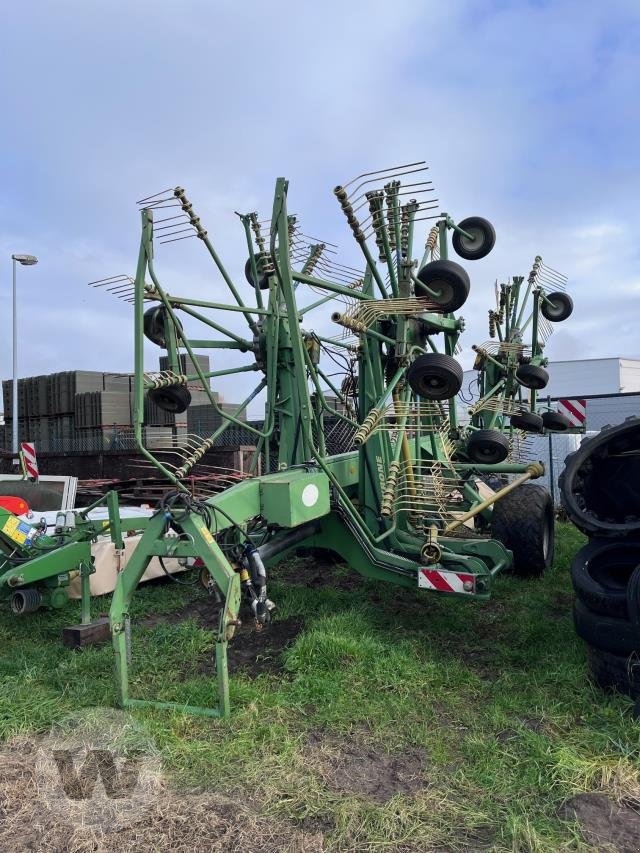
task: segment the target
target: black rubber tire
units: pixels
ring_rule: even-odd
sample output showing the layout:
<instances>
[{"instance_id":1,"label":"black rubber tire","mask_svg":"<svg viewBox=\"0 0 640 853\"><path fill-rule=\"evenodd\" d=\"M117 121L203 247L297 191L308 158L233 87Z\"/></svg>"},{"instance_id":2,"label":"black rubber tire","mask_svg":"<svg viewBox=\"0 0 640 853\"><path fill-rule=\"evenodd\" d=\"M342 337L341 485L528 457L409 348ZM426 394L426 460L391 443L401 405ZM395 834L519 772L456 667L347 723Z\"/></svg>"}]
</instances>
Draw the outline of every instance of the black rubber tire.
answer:
<instances>
[{"instance_id":1,"label":"black rubber tire","mask_svg":"<svg viewBox=\"0 0 640 853\"><path fill-rule=\"evenodd\" d=\"M542 413L542 417L544 429L554 432L563 432L567 430L571 427L571 423L567 417L558 412L548 411Z\"/></svg>"},{"instance_id":2,"label":"black rubber tire","mask_svg":"<svg viewBox=\"0 0 640 853\"><path fill-rule=\"evenodd\" d=\"M551 322L561 322L567 319L573 313L573 300L568 294L558 291L545 294L547 300L553 303L553 306L543 299L541 302L540 307L541 315Z\"/></svg>"},{"instance_id":3,"label":"black rubber tire","mask_svg":"<svg viewBox=\"0 0 640 853\"><path fill-rule=\"evenodd\" d=\"M466 237L454 230L452 237L452 244L455 251L459 256L467 260L478 260L489 254L495 245L496 235L494 227L488 220L481 217L469 217L456 224L462 229L473 235L475 239L471 244Z\"/></svg>"},{"instance_id":4,"label":"black rubber tire","mask_svg":"<svg viewBox=\"0 0 640 853\"><path fill-rule=\"evenodd\" d=\"M541 416L533 412L527 411L526 410L510 416L510 422L511 426L524 432L541 433L543 430L543 420Z\"/></svg>"},{"instance_id":5,"label":"black rubber tire","mask_svg":"<svg viewBox=\"0 0 640 853\"><path fill-rule=\"evenodd\" d=\"M574 603L573 614L576 632L589 646L618 655L627 656L640 651L640 631L628 620L597 613L586 607L584 603L578 600Z\"/></svg>"},{"instance_id":6,"label":"black rubber tire","mask_svg":"<svg viewBox=\"0 0 640 853\"><path fill-rule=\"evenodd\" d=\"M549 493L542 485L528 483L520 486L500 499L495 503L491 521L491 535L513 552L513 571L516 575L524 577L540 577L553 564L555 530L553 504Z\"/></svg>"},{"instance_id":7,"label":"black rubber tire","mask_svg":"<svg viewBox=\"0 0 640 853\"><path fill-rule=\"evenodd\" d=\"M614 537L627 536L640 537L640 427L640 417L629 417L621 424L614 426L606 426L595 436L583 440L579 449L566 457L564 469L559 478L559 486L563 505L569 517L576 527L589 536Z\"/></svg>"},{"instance_id":8,"label":"black rubber tire","mask_svg":"<svg viewBox=\"0 0 640 853\"><path fill-rule=\"evenodd\" d=\"M155 344L166 349L165 322L166 308L162 305L155 305L147 310L143 316L143 330L146 337ZM181 330L183 326L178 322Z\"/></svg>"},{"instance_id":9,"label":"black rubber tire","mask_svg":"<svg viewBox=\"0 0 640 853\"><path fill-rule=\"evenodd\" d=\"M251 259L247 258L245 265L244 271L245 277L249 284L253 287L255 286L251 268ZM269 277L265 275L260 277L259 285L260 290L267 290L269 287ZM256 258L257 261L257 255Z\"/></svg>"},{"instance_id":10,"label":"black rubber tire","mask_svg":"<svg viewBox=\"0 0 640 853\"><path fill-rule=\"evenodd\" d=\"M191 393L185 386L171 386L170 387L154 389L150 390L148 394L150 400L157 406L165 411L176 414L185 412L191 402Z\"/></svg>"},{"instance_id":11,"label":"black rubber tire","mask_svg":"<svg viewBox=\"0 0 640 853\"><path fill-rule=\"evenodd\" d=\"M470 436L467 442L466 451L470 460L477 463L498 464L507 458L509 451L509 440L505 435L497 430L490 429L473 431Z\"/></svg>"},{"instance_id":12,"label":"black rubber tire","mask_svg":"<svg viewBox=\"0 0 640 853\"><path fill-rule=\"evenodd\" d=\"M625 619L630 617L627 599L630 580L635 568L640 564L640 542L594 539L580 549L573 558L570 571L572 581L577 598L593 612Z\"/></svg>"},{"instance_id":13,"label":"black rubber tire","mask_svg":"<svg viewBox=\"0 0 640 853\"><path fill-rule=\"evenodd\" d=\"M630 620L637 630L640 631L640 565L638 565L631 574L626 589L626 598L628 615Z\"/></svg>"},{"instance_id":14,"label":"black rubber tire","mask_svg":"<svg viewBox=\"0 0 640 853\"><path fill-rule=\"evenodd\" d=\"M545 369L539 366L531 364L521 364L517 369L516 374L516 378L520 385L531 389L540 390L544 389L548 383L549 379L549 374Z\"/></svg>"},{"instance_id":15,"label":"black rubber tire","mask_svg":"<svg viewBox=\"0 0 640 853\"><path fill-rule=\"evenodd\" d=\"M444 313L450 313L456 311L466 302L470 288L470 279L465 269L455 262L445 259L440 259L426 264L417 274L418 280L435 291L440 291L440 296L434 296L429 293L420 293L417 286L416 296L424 296L429 300L438 304L440 310Z\"/></svg>"},{"instance_id":16,"label":"black rubber tire","mask_svg":"<svg viewBox=\"0 0 640 853\"><path fill-rule=\"evenodd\" d=\"M634 654L628 655L618 655L589 646L587 653L587 658L592 678L598 687L606 691L615 691L629 696L635 700L640 699L640 657Z\"/></svg>"},{"instance_id":17,"label":"black rubber tire","mask_svg":"<svg viewBox=\"0 0 640 853\"><path fill-rule=\"evenodd\" d=\"M463 378L463 370L460 364L452 357L443 353L426 353L417 357L411 364L407 371L407 380L413 391L422 398L434 400L447 400L456 396L461 389Z\"/></svg>"}]
</instances>

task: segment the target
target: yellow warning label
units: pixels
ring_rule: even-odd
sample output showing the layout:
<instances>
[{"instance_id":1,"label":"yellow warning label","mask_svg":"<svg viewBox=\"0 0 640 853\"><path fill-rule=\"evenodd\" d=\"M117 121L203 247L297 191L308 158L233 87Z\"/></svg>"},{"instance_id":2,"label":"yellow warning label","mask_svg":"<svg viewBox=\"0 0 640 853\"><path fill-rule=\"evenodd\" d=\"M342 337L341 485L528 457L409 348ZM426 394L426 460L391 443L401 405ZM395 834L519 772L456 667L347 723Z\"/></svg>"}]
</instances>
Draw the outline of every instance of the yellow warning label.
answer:
<instances>
[{"instance_id":1,"label":"yellow warning label","mask_svg":"<svg viewBox=\"0 0 640 853\"><path fill-rule=\"evenodd\" d=\"M2 530L10 539L19 544L23 544L26 540L27 536L25 532L19 529L20 523L19 519L12 515L6 522L2 529Z\"/></svg>"},{"instance_id":2,"label":"yellow warning label","mask_svg":"<svg viewBox=\"0 0 640 853\"><path fill-rule=\"evenodd\" d=\"M207 543L210 547L214 541L214 537L204 523L199 517L196 521L196 524L201 534Z\"/></svg>"},{"instance_id":3,"label":"yellow warning label","mask_svg":"<svg viewBox=\"0 0 640 853\"><path fill-rule=\"evenodd\" d=\"M104 520L102 523L102 527L105 528L109 527L110 525L110 521L108 520Z\"/></svg>"}]
</instances>

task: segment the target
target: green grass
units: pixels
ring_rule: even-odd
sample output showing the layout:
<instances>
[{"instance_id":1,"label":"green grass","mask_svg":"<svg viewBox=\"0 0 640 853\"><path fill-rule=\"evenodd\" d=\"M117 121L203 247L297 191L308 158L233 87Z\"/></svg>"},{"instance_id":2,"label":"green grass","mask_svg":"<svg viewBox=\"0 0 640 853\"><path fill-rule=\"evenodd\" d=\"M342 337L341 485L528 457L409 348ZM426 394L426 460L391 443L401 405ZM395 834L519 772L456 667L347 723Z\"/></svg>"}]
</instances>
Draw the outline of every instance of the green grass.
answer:
<instances>
[{"instance_id":1,"label":"green grass","mask_svg":"<svg viewBox=\"0 0 640 853\"><path fill-rule=\"evenodd\" d=\"M326 849L373 850L457 848L530 851L586 849L573 826L556 817L561 802L578 791L602 790L618 797L638 793L639 728L631 719L628 699L603 695L589 684L583 646L573 633L568 563L583 538L569 525L560 525L555 568L540 582L501 577L488 604L420 593L364 581L353 589L331 587L309 588L296 581L296 561L273 570L269 595L278 603L278 618L302 617L306 628L283 654L283 672L251 676L231 673L232 718L225 722L156 711L136 712L151 731L163 753L167 775L176 787L232 793L243 790L266 816L297 825L312 819L324 822ZM0 732L3 738L44 731L65 712L81 706L115 704L112 652L108 645L71 654L59 642L60 627L77 619L77 603L62 611L16 619L4 610L0 619ZM194 704L211 703L216 688L197 666L211 645L212 635L189 621L134 630L135 661L134 692ZM325 783L320 759L308 750L311 731L335 743L345 738L392 753L421 747L426 755L423 788L413 796L399 795L380 805L356 793L335 790ZM178 609L198 593L165 583L143 587L136 596L136 616ZM108 609L108 600L94 602L94 613Z\"/></svg>"}]
</instances>

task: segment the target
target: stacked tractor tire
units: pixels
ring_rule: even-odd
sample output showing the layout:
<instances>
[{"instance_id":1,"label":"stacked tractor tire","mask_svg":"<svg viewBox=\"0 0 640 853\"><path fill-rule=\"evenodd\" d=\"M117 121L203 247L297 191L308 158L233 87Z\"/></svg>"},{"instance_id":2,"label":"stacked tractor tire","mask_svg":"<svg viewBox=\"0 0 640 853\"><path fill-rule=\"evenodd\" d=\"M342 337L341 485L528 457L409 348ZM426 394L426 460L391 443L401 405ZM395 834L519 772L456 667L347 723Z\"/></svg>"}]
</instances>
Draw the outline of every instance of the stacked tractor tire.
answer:
<instances>
[{"instance_id":1,"label":"stacked tractor tire","mask_svg":"<svg viewBox=\"0 0 640 853\"><path fill-rule=\"evenodd\" d=\"M574 557L571 568L572 582L575 590L574 619L577 634L587 643L589 663L594 680L601 688L626 693L636 701L635 714L640 716L640 417L631 417L620 425L604 427L596 436L584 440L578 450L567 458L560 482L563 504L569 517L577 527L589 537L589 541Z\"/></svg>"}]
</instances>

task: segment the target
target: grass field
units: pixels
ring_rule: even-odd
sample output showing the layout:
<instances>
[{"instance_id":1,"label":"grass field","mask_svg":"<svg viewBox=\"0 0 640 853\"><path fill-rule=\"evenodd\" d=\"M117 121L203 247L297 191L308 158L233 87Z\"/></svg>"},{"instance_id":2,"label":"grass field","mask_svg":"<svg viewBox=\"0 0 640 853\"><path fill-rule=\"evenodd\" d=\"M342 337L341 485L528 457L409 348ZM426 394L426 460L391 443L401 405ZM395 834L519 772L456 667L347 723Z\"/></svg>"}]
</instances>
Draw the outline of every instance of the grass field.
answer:
<instances>
[{"instance_id":1,"label":"grass field","mask_svg":"<svg viewBox=\"0 0 640 853\"><path fill-rule=\"evenodd\" d=\"M67 827L41 805L29 760L34 741L61 715L79 706L111 706L114 702L111 647L107 645L72 654L59 643L60 627L79 618L77 602L57 614L43 613L17 620L4 610L0 622L0 728L7 743L0 779L0 848L43 850L163 850L527 851L627 849L622 841L610 849L561 807L566 800L586 792L603 792L625 808L638 803L640 729L631 717L628 699L600 694L588 681L584 649L573 633L568 562L583 538L568 525L560 525L555 566L543 581L499 578L491 602L480 603L409 591L361 580L343 567L300 557L273 570L269 590L278 607L274 633L243 641L262 643L260 658L239 648L231 681L232 717L226 722L155 711L136 711L162 751L167 794L139 824L102 837ZM208 604L205 591L163 582L142 587L135 600L135 692L194 704L211 703L215 686L206 673L210 667L212 633L201 625ZM621 824L613 829L623 840L631 829ZM108 609L107 600L96 600L95 613Z\"/></svg>"}]
</instances>

